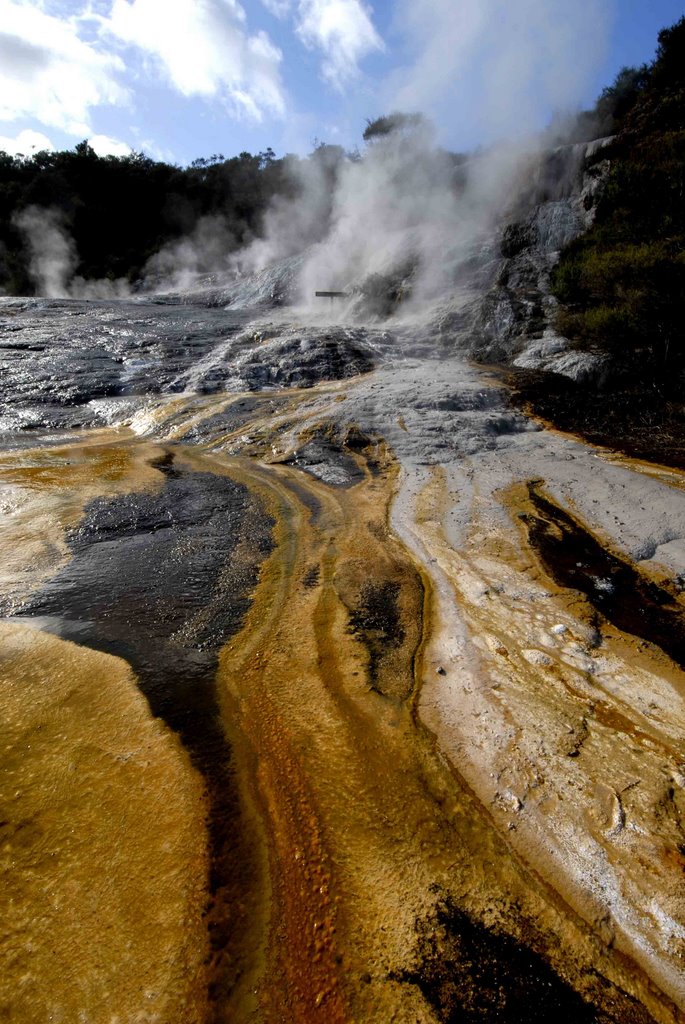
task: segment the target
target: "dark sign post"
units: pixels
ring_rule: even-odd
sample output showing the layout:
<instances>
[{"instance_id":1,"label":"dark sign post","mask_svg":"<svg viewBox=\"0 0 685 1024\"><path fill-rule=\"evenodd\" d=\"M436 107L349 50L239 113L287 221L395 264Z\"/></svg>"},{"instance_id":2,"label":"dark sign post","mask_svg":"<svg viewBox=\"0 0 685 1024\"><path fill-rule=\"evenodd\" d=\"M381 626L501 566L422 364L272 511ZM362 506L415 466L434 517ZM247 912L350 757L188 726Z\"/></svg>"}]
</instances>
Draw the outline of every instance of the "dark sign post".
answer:
<instances>
[{"instance_id":1,"label":"dark sign post","mask_svg":"<svg viewBox=\"0 0 685 1024\"><path fill-rule=\"evenodd\" d=\"M348 293L342 291L322 290L318 290L314 292L316 297L325 297L330 298L332 307L335 298L342 297L340 298L348 297Z\"/></svg>"}]
</instances>

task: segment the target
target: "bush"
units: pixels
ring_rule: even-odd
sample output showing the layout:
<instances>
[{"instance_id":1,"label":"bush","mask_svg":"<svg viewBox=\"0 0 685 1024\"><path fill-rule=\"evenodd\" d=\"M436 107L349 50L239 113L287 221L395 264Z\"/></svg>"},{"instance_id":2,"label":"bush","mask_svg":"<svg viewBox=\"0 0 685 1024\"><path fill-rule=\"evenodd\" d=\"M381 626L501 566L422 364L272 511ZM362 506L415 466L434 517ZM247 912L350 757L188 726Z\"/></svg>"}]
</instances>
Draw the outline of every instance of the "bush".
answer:
<instances>
[{"instance_id":1,"label":"bush","mask_svg":"<svg viewBox=\"0 0 685 1024\"><path fill-rule=\"evenodd\" d=\"M682 334L685 321L685 18L660 33L658 54L653 64L632 78L623 71L610 93L622 112L617 138L608 151L613 165L598 205L595 223L589 231L566 248L552 276L552 289L560 304L556 327L580 345L609 350L620 365L638 367L645 378L667 389L679 388L685 366L685 341Z\"/></svg>"}]
</instances>

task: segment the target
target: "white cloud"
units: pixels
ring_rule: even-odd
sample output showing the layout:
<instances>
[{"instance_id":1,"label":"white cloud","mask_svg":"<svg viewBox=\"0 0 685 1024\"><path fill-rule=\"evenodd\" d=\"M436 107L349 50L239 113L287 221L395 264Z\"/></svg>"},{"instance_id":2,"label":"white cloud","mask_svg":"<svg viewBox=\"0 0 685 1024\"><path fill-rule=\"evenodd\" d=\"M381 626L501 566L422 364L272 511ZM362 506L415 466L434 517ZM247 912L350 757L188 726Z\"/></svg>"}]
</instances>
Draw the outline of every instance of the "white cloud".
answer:
<instances>
[{"instance_id":1,"label":"white cloud","mask_svg":"<svg viewBox=\"0 0 685 1024\"><path fill-rule=\"evenodd\" d=\"M171 85L183 95L222 99L237 113L261 120L266 112L283 116L285 103L280 74L281 52L263 31L252 35L247 32L245 11L236 0L175 0L171 10L168 0L114 0L110 17L103 21L103 27L122 41L143 51L162 67Z\"/></svg>"},{"instance_id":2,"label":"white cloud","mask_svg":"<svg viewBox=\"0 0 685 1024\"><path fill-rule=\"evenodd\" d=\"M322 69L324 77L335 87L341 90L347 81L358 74L360 61L371 52L384 50L384 44L373 24L370 10L359 0L300 0L297 21L297 33L304 44L311 49L321 49L324 54Z\"/></svg>"},{"instance_id":3,"label":"white cloud","mask_svg":"<svg viewBox=\"0 0 685 1024\"><path fill-rule=\"evenodd\" d=\"M292 6L291 0L261 0L264 7L272 14L279 19L283 19L290 13Z\"/></svg>"},{"instance_id":4,"label":"white cloud","mask_svg":"<svg viewBox=\"0 0 685 1024\"><path fill-rule=\"evenodd\" d=\"M0 136L0 150L12 155L30 156L36 152L55 149L52 143L47 136L40 132L25 128L14 137Z\"/></svg>"},{"instance_id":5,"label":"white cloud","mask_svg":"<svg viewBox=\"0 0 685 1024\"><path fill-rule=\"evenodd\" d=\"M88 137L88 143L98 156L105 156L109 155L118 156L128 156L132 151L131 147L126 143L112 138L103 134L96 134Z\"/></svg>"},{"instance_id":6,"label":"white cloud","mask_svg":"<svg viewBox=\"0 0 685 1024\"><path fill-rule=\"evenodd\" d=\"M125 67L118 57L99 52L90 44L80 39L74 22L46 14L38 0L0 0L0 120L9 121L30 117L75 135L88 134L91 108L100 104L121 104L127 101L127 91L118 83L116 75Z\"/></svg>"}]
</instances>

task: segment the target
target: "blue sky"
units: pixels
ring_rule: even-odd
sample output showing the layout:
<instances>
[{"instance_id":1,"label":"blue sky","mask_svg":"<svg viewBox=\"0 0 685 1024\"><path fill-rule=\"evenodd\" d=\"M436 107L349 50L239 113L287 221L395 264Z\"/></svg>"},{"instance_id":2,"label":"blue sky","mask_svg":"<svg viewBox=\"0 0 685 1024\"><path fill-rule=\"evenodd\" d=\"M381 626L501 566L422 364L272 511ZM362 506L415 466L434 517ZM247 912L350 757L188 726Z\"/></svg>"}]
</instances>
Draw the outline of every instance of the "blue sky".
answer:
<instances>
[{"instance_id":1,"label":"blue sky","mask_svg":"<svg viewBox=\"0 0 685 1024\"><path fill-rule=\"evenodd\" d=\"M623 65L643 63L653 56L658 30L685 14L683 0L377 0L372 4L362 0L0 0L0 149L28 153L38 148L70 148L86 136L99 153L142 150L154 157L181 163L220 152L229 157L243 150L307 153L316 139L351 147L360 143L365 120L393 109L422 110L434 117L440 142L457 150L543 127L553 111L588 105Z\"/></svg>"}]
</instances>

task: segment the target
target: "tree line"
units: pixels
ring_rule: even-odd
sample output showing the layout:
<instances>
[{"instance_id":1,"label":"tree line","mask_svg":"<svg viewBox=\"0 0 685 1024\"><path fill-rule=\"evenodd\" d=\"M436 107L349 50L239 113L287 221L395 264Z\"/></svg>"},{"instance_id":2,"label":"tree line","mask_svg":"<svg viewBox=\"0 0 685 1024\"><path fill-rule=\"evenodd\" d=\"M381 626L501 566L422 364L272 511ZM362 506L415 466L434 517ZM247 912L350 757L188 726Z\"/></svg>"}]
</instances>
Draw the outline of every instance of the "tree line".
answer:
<instances>
[{"instance_id":1,"label":"tree line","mask_svg":"<svg viewBox=\"0 0 685 1024\"><path fill-rule=\"evenodd\" d=\"M292 167L299 157L276 158L272 148L253 156L248 151L227 159L220 154L195 160L188 168L152 160L141 152L123 156L98 156L85 140L70 151L40 152L28 158L0 152L0 290L8 294L32 294L34 286L29 270L30 260L20 226L21 212L33 206L56 211L62 226L74 240L79 260L73 271L85 279L125 279L133 285L142 278L147 261L166 244L190 233L203 216L219 215L236 249L259 233L263 214L275 195L293 196L299 187ZM339 147L319 144L309 158L319 161L331 175L346 153Z\"/></svg>"}]
</instances>

